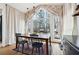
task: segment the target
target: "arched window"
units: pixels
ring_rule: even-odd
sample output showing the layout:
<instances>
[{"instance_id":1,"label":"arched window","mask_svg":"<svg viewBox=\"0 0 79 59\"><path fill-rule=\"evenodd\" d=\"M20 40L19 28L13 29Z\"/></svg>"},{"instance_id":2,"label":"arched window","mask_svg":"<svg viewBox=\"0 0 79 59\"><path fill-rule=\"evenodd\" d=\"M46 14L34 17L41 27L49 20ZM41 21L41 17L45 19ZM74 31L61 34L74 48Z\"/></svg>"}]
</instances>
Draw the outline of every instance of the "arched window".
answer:
<instances>
[{"instance_id":1,"label":"arched window","mask_svg":"<svg viewBox=\"0 0 79 59\"><path fill-rule=\"evenodd\" d=\"M51 34L52 37L53 35L52 40L53 38L53 37L57 39L61 38L60 37L61 23L60 18L59 20L59 16L56 15L47 11L47 10L40 8L42 9L37 10L31 19L32 20L28 20L27 23L27 29L28 27L27 32L30 33L44 33Z\"/></svg>"},{"instance_id":2,"label":"arched window","mask_svg":"<svg viewBox=\"0 0 79 59\"><path fill-rule=\"evenodd\" d=\"M46 10L40 9L41 10L37 10L39 11L34 15L32 19L33 21L33 31L37 33L41 33L40 32L44 33L48 33L50 30L49 22L48 17L48 12Z\"/></svg>"}]
</instances>

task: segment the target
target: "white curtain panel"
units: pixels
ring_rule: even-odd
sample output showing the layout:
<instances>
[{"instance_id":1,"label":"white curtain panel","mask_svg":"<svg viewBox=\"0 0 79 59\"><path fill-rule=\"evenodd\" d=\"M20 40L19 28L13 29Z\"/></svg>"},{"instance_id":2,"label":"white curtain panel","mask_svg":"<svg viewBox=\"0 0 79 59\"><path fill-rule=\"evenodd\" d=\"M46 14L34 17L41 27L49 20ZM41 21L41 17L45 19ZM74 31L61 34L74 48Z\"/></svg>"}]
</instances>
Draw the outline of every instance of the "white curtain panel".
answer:
<instances>
[{"instance_id":1,"label":"white curtain panel","mask_svg":"<svg viewBox=\"0 0 79 59\"><path fill-rule=\"evenodd\" d=\"M55 18L53 14L50 14L49 18L50 28L50 32L51 38L53 41L54 37L54 18Z\"/></svg>"},{"instance_id":2,"label":"white curtain panel","mask_svg":"<svg viewBox=\"0 0 79 59\"><path fill-rule=\"evenodd\" d=\"M14 44L16 42L15 33L20 33L24 34L25 32L25 22L24 18L25 20L25 15L14 8L13 8L8 5L7 4L6 12L7 26L7 36L8 44Z\"/></svg>"},{"instance_id":3,"label":"white curtain panel","mask_svg":"<svg viewBox=\"0 0 79 59\"><path fill-rule=\"evenodd\" d=\"M78 34L79 36L79 16L77 16L76 18L77 24Z\"/></svg>"},{"instance_id":4,"label":"white curtain panel","mask_svg":"<svg viewBox=\"0 0 79 59\"><path fill-rule=\"evenodd\" d=\"M59 36L60 37L62 30L61 32L62 28L61 25L62 27L62 19L60 19L60 16L53 14L50 13L49 15L50 15L49 19L50 23L50 29L51 39L54 39L55 35L55 31L54 33L55 30L54 25L57 23L55 22L57 19L58 23L56 24L58 24L57 28L56 28L58 32ZM60 22L60 20L61 20L61 21Z\"/></svg>"},{"instance_id":5,"label":"white curtain panel","mask_svg":"<svg viewBox=\"0 0 79 59\"><path fill-rule=\"evenodd\" d=\"M33 20L28 20L26 23L25 27L26 26L25 30L26 28L26 33L25 31L26 35L27 35L31 33L33 33Z\"/></svg>"},{"instance_id":6,"label":"white curtain panel","mask_svg":"<svg viewBox=\"0 0 79 59\"><path fill-rule=\"evenodd\" d=\"M25 15L22 13L18 11L15 11L15 30L16 28L15 32L17 33L21 33L24 34L25 32Z\"/></svg>"},{"instance_id":7,"label":"white curtain panel","mask_svg":"<svg viewBox=\"0 0 79 59\"><path fill-rule=\"evenodd\" d=\"M28 26L29 22L27 20L25 23L25 35L28 35Z\"/></svg>"},{"instance_id":8,"label":"white curtain panel","mask_svg":"<svg viewBox=\"0 0 79 59\"><path fill-rule=\"evenodd\" d=\"M6 14L7 18L6 17L7 21L7 35L8 43L10 44L15 42L15 31L14 27L15 17L15 9L7 5L6 8L7 6L6 10Z\"/></svg>"},{"instance_id":9,"label":"white curtain panel","mask_svg":"<svg viewBox=\"0 0 79 59\"><path fill-rule=\"evenodd\" d=\"M73 30L74 32L73 28L74 26L74 17L72 16L74 13L75 8L75 4L65 4L63 8L63 35L73 35ZM75 32L74 34L76 34ZM76 24L75 23L75 25L76 25Z\"/></svg>"}]
</instances>

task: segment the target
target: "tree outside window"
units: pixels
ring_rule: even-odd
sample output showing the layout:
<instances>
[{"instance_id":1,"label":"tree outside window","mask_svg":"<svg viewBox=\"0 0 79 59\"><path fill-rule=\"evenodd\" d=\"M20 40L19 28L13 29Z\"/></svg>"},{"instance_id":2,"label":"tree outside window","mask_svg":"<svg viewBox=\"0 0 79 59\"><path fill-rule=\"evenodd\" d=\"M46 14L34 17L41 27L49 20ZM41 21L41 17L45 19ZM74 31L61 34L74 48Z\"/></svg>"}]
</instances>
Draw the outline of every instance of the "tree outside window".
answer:
<instances>
[{"instance_id":1,"label":"tree outside window","mask_svg":"<svg viewBox=\"0 0 79 59\"><path fill-rule=\"evenodd\" d=\"M43 33L48 33L50 29L49 24L48 16L48 12L45 10L39 10L35 15L36 19L35 17L33 23L33 28L34 32L38 33L42 32Z\"/></svg>"}]
</instances>

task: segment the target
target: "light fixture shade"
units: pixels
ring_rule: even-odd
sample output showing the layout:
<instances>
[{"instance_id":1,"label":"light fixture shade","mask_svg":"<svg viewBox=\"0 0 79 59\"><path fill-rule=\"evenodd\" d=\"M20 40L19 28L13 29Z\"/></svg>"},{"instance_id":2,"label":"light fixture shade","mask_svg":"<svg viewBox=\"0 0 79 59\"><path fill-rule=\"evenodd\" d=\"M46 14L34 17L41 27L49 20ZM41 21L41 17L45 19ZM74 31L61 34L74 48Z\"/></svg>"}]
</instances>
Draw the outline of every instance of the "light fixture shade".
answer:
<instances>
[{"instance_id":1,"label":"light fixture shade","mask_svg":"<svg viewBox=\"0 0 79 59\"><path fill-rule=\"evenodd\" d=\"M79 10L75 11L75 14L72 16L79 16Z\"/></svg>"},{"instance_id":2,"label":"light fixture shade","mask_svg":"<svg viewBox=\"0 0 79 59\"><path fill-rule=\"evenodd\" d=\"M79 16L79 6L78 4L75 10L75 12L73 16Z\"/></svg>"}]
</instances>

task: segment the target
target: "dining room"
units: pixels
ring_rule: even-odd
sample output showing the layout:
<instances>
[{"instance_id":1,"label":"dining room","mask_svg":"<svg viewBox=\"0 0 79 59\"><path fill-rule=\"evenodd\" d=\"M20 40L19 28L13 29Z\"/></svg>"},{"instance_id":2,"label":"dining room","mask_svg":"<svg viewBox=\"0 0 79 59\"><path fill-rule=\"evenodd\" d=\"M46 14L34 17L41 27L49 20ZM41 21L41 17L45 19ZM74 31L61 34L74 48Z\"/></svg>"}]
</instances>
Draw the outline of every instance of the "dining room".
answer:
<instances>
[{"instance_id":1,"label":"dining room","mask_svg":"<svg viewBox=\"0 0 79 59\"><path fill-rule=\"evenodd\" d=\"M68 14L68 8L72 7L70 10L71 10L71 14L72 12L74 7L73 6L76 4L71 4L57 3L53 4L55 3L44 4L46 3L8 3L6 4L0 4L0 9L2 9L2 16L3 14L2 19L2 41L0 45L1 46L0 49L0 56L1 54L3 55L7 54L8 55L18 55L16 54L21 55L19 54L24 55L63 55L62 38L62 36L67 34L71 32L72 31L73 26L71 26L68 28L66 23L71 24L73 23L69 23L69 19L67 22L66 18L69 16L72 16L69 14L68 16L67 12ZM70 32L66 32L69 30L67 29L72 29L68 31L70 31ZM70 22L73 22L71 19ZM67 11L66 9L67 7Z\"/></svg>"}]
</instances>

